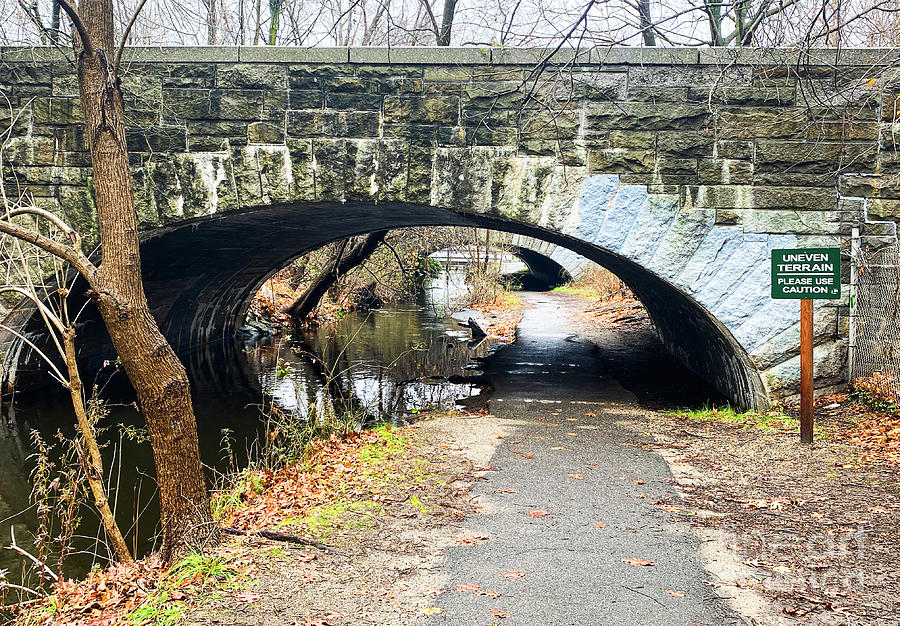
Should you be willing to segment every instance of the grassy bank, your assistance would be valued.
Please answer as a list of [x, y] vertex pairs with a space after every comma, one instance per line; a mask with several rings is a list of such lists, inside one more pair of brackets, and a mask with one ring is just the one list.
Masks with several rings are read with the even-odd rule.
[[[450, 484], [470, 475], [471, 467], [449, 457], [418, 433], [416, 426], [400, 428], [384, 425], [370, 430], [313, 439], [301, 455], [277, 468], [244, 470], [213, 496], [214, 515], [221, 526], [233, 529], [215, 549], [191, 551], [167, 567], [151, 556], [132, 565], [93, 570], [84, 581], [63, 580], [53, 585], [46, 594], [18, 607], [14, 623], [18, 626], [76, 625], [91, 626], [116, 624], [170, 626], [183, 623], [195, 623], [193, 615], [219, 614], [225, 624], [232, 606], [264, 606], [262, 601], [281, 577], [295, 577], [297, 568], [328, 555], [339, 560], [370, 549], [383, 532], [399, 519], [412, 528], [443, 524], [471, 508], [462, 491]], [[273, 578], [270, 565], [274, 559], [290, 566]], [[326, 576], [327, 572], [305, 578], [309, 583]], [[269, 539], [258, 534], [265, 531], [281, 538]], [[444, 414], [426, 414], [421, 419], [436, 419]]]

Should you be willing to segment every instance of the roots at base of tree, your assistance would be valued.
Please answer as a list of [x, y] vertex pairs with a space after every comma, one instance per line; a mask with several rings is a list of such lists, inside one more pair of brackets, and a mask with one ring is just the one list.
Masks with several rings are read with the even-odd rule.
[[254, 531], [245, 531], [231, 527], [224, 527], [220, 530], [226, 534], [251, 537], [255, 536], [270, 540], [310, 546], [329, 553], [341, 556], [348, 556], [325, 544], [312, 539], [302, 537], [295, 535], [264, 530]]

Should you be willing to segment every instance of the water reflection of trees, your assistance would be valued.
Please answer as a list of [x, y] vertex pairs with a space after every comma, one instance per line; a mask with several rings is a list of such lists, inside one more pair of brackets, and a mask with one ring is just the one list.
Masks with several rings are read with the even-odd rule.
[[277, 405], [308, 417], [311, 408], [322, 404], [324, 395], [328, 401], [352, 405], [356, 413], [361, 408], [373, 419], [394, 419], [420, 410], [445, 408], [453, 405], [457, 399], [477, 393], [478, 389], [467, 383], [449, 382], [448, 377], [461, 375], [474, 356], [483, 356], [489, 350], [486, 345], [470, 348], [467, 342], [468, 334], [454, 327], [454, 322], [434, 316], [431, 310], [423, 307], [409, 306], [368, 313], [352, 314], [335, 323], [307, 332], [301, 338], [253, 348], [250, 360], [255, 363], [262, 387]]
[[[23, 442], [16, 424], [13, 409], [9, 408], [9, 413], [0, 416], [0, 489], [0, 536], [8, 540], [10, 536], [10, 527], [15, 525], [20, 532], [16, 535], [24, 540], [28, 535], [26, 531], [32, 529], [36, 523], [34, 512], [30, 507], [30, 487], [26, 472], [26, 460], [30, 453]], [[0, 549], [0, 571], [7, 570], [7, 580], [14, 583], [21, 577], [24, 570], [22, 559], [12, 551]]]

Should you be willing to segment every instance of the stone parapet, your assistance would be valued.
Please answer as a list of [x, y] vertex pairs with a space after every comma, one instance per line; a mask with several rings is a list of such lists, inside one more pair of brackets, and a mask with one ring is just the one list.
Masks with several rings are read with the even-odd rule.
[[[362, 64], [431, 65], [516, 65], [533, 66], [538, 63], [569, 64], [584, 66], [635, 65], [711, 65], [715, 66], [740, 65], [766, 66], [889, 67], [900, 61], [900, 48], [822, 48], [806, 50], [793, 49], [624, 47], [620, 46], [581, 48], [508, 48], [496, 46], [440, 47], [376, 47], [372, 46], [342, 47], [268, 46], [127, 46], [123, 54], [123, 62], [156, 63], [255, 63]], [[0, 47], [0, 62], [63, 61], [69, 52], [51, 46]]]

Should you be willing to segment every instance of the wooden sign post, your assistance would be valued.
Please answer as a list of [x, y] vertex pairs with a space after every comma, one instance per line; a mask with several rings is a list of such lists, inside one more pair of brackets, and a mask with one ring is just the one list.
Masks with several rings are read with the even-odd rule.
[[800, 304], [800, 331], [801, 335], [800, 348], [801, 370], [800, 380], [801, 388], [800, 419], [800, 438], [802, 443], [812, 443], [814, 426], [813, 421], [814, 370], [813, 363], [813, 299], [801, 299]]
[[800, 389], [801, 393], [800, 414], [800, 438], [802, 443], [812, 443], [814, 427], [813, 418], [814, 373], [813, 358], [813, 299], [840, 299], [840, 250], [836, 248], [811, 248], [807, 249], [773, 249], [771, 258], [772, 270], [771, 294], [773, 299], [800, 299]]

